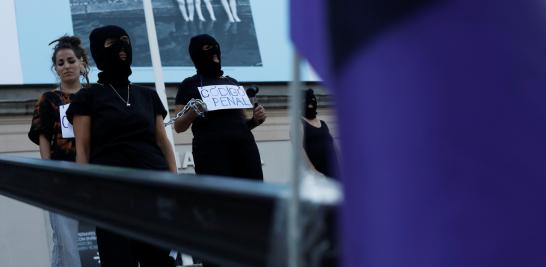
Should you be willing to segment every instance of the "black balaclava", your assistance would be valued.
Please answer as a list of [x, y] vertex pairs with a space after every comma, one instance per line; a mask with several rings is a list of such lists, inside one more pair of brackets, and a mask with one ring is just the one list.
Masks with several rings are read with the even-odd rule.
[[[198, 35], [191, 38], [189, 46], [189, 53], [194, 65], [197, 70], [197, 74], [209, 77], [219, 77], [223, 75], [223, 71], [221, 69], [221, 52], [220, 47], [217, 41], [211, 36], [206, 34], [201, 34], [203, 35]], [[205, 45], [210, 45], [213, 47], [210, 49], [205, 51], [201, 49]], [[216, 54], [220, 62], [218, 63], [214, 62], [212, 58]]]
[[[96, 64], [98, 69], [102, 71], [98, 75], [99, 78], [98, 83], [109, 84], [120, 86], [128, 84], [129, 82], [128, 78], [132, 72], [130, 67], [132, 62], [132, 49], [131, 44], [119, 40], [120, 37], [125, 36], [129, 37], [126, 31], [120, 27], [112, 25], [96, 28], [92, 31], [89, 37], [92, 56]], [[115, 40], [110, 47], [104, 47], [105, 41], [110, 38], [116, 39]], [[123, 50], [127, 55], [126, 61], [122, 61], [119, 56], [119, 53]]]
[[308, 88], [305, 92], [305, 98], [304, 105], [305, 103], [304, 110], [304, 117], [308, 119], [312, 119], [316, 118], [317, 112], [317, 102], [316, 97], [313, 90]]

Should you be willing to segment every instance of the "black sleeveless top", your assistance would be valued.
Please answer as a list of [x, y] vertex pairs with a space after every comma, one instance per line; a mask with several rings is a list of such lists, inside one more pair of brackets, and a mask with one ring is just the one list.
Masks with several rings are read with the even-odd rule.
[[303, 120], [303, 142], [304, 148], [309, 159], [316, 169], [320, 172], [329, 177], [335, 177], [337, 170], [337, 157], [332, 136], [326, 123], [321, 120], [321, 127], [317, 128], [311, 125], [307, 121]]

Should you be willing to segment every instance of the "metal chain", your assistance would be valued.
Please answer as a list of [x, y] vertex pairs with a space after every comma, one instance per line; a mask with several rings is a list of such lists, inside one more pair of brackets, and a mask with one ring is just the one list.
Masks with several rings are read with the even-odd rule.
[[207, 111], [207, 107], [205, 103], [200, 99], [194, 99], [192, 98], [184, 107], [181, 111], [176, 114], [176, 116], [166, 123], [163, 125], [166, 127], [170, 125], [174, 124], [175, 121], [181, 117], [191, 109], [195, 111], [199, 117], [204, 117], [205, 112]]

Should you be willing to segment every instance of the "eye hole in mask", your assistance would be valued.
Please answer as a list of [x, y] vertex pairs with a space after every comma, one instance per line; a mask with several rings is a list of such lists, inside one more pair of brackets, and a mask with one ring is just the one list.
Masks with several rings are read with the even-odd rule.
[[216, 45], [212, 45], [206, 44], [207, 45], [203, 45], [202, 48], [203, 51], [207, 51], [213, 49], [218, 49], [220, 48]]
[[118, 39], [119, 38], [109, 38], [105, 40], [104, 46], [105, 48], [109, 48], [110, 47], [118, 42], [129, 45], [130, 43], [129, 37], [127, 36], [122, 36]]

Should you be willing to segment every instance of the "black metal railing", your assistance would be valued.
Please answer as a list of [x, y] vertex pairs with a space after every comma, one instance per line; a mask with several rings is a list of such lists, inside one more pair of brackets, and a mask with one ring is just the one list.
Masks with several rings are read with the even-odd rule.
[[[175, 248], [186, 253], [227, 266], [284, 266], [286, 234], [286, 209], [290, 195], [289, 188], [285, 186], [254, 182], [239, 179], [189, 175], [176, 175], [171, 173], [91, 165], [79, 165], [75, 163], [0, 156], [0, 194], [42, 208], [64, 214], [107, 229], [169, 248]], [[322, 257], [323, 251], [319, 252], [316, 248], [332, 241], [325, 221], [337, 204], [329, 201], [302, 200], [302, 209], [306, 215], [302, 221], [302, 227], [305, 243], [301, 253], [315, 259]]]

